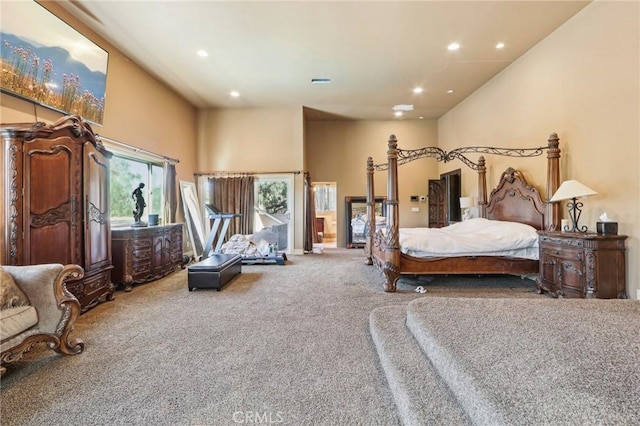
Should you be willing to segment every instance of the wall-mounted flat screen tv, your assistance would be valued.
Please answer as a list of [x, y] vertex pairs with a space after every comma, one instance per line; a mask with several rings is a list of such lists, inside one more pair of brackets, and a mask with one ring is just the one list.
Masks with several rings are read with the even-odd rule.
[[1, 58], [1, 66], [0, 88], [3, 93], [9, 94], [66, 114], [76, 114], [93, 123], [102, 124], [105, 102], [108, 53], [83, 35], [34, 1], [3, 1], [0, 20]]

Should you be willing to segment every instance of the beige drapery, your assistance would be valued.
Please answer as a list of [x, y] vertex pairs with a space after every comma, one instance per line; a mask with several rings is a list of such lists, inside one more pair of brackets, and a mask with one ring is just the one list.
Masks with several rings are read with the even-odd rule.
[[310, 253], [313, 249], [313, 243], [318, 243], [319, 241], [316, 224], [315, 195], [309, 172], [304, 172], [304, 188], [305, 186], [304, 197], [305, 218], [304, 227], [304, 250]]
[[177, 194], [176, 171], [175, 164], [165, 160], [164, 165], [164, 192], [163, 196], [164, 200], [163, 219], [162, 223], [176, 223], [177, 199]]
[[236, 214], [241, 214], [242, 216], [231, 219], [226, 238], [239, 233], [245, 235], [254, 233], [254, 176], [250, 175], [236, 177], [218, 177], [208, 178], [209, 195], [208, 199], [212, 201], [213, 206], [221, 213]]

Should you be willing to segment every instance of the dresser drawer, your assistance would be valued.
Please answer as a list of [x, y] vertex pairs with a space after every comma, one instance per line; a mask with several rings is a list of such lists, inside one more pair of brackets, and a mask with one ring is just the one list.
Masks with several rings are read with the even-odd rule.
[[562, 259], [575, 261], [580, 262], [584, 262], [584, 253], [582, 250], [568, 249], [562, 249], [558, 247], [549, 247], [543, 246], [541, 252], [541, 258], [545, 257]]
[[131, 241], [132, 249], [132, 250], [136, 251], [137, 250], [146, 250], [144, 249], [150, 250], [152, 246], [152, 238], [142, 238], [144, 239], [139, 239], [133, 240]]
[[132, 254], [133, 256], [133, 262], [149, 262], [151, 258], [152, 254], [151, 247], [147, 247], [149, 248], [143, 249], [134, 250]]
[[138, 281], [144, 279], [152, 273], [151, 262], [145, 263], [136, 263], [132, 265], [132, 273], [134, 281]]

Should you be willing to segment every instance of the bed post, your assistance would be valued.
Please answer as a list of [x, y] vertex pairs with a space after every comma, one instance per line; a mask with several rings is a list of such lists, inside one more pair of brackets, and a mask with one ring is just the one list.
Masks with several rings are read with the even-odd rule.
[[545, 216], [545, 228], [548, 230], [557, 230], [560, 220], [560, 203], [553, 203], [548, 202], [559, 187], [560, 183], [559, 162], [561, 150], [559, 148], [559, 139], [556, 133], [552, 133], [548, 139], [547, 162], [547, 194], [545, 202], [547, 210]]
[[398, 161], [397, 138], [393, 134], [389, 136], [387, 156], [388, 163], [387, 198], [386, 202], [387, 216], [387, 233], [385, 237], [385, 250], [384, 257], [385, 261], [382, 267], [382, 271], [386, 279], [384, 286], [384, 291], [389, 292], [396, 292], [396, 282], [400, 275], [400, 257], [401, 259], [399, 240], [399, 222], [398, 199]]
[[374, 183], [374, 170], [372, 157], [368, 157], [367, 162], [367, 221], [365, 227], [366, 232], [365, 253], [365, 264], [369, 265], [373, 265], [372, 256], [372, 252], [373, 236], [376, 230], [375, 221], [375, 206]]
[[486, 180], [486, 171], [485, 160], [484, 156], [480, 156], [478, 160], [478, 202], [477, 202], [479, 213], [479, 217], [484, 218], [486, 217], [487, 191]]

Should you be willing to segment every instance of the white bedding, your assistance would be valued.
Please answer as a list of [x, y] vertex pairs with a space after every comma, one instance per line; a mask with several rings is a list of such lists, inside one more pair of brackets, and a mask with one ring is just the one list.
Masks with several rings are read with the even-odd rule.
[[538, 236], [534, 227], [520, 223], [490, 220], [482, 218], [474, 218], [442, 228], [399, 228], [399, 240], [402, 253], [417, 257], [485, 256], [505, 256], [538, 260]]

